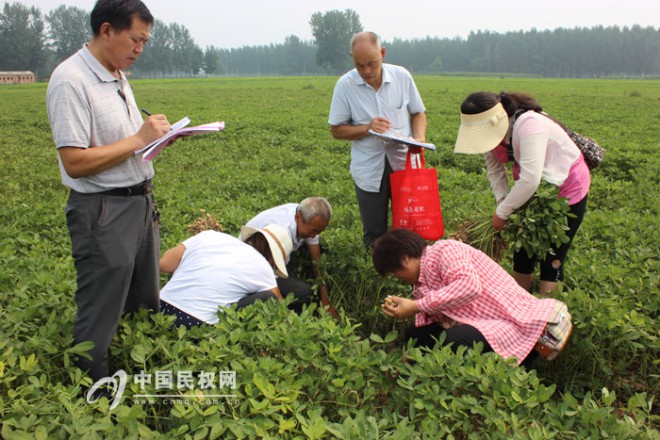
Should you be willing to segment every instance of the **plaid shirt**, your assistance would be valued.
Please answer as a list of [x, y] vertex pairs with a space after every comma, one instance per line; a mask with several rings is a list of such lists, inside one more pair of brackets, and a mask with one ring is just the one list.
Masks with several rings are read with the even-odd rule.
[[425, 326], [437, 321], [447, 328], [460, 323], [471, 325], [480, 331], [494, 350], [504, 358], [515, 357], [519, 364], [530, 353], [544, 328], [556, 303], [555, 299], [538, 299], [519, 286], [505, 270], [485, 254], [465, 244], [452, 240], [441, 240], [424, 249], [420, 261], [420, 277], [413, 291], [419, 311], [415, 318], [415, 326]]

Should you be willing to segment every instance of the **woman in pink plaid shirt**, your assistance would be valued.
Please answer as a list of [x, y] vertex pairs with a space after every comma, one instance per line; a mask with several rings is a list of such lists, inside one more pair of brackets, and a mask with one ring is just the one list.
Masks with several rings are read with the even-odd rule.
[[373, 249], [373, 262], [378, 273], [383, 276], [391, 273], [401, 281], [414, 286], [414, 299], [390, 296], [382, 306], [383, 313], [393, 318], [404, 319], [415, 315], [415, 327], [411, 328], [406, 337], [417, 339], [416, 346], [432, 347], [443, 332], [447, 335], [444, 344], [463, 345], [470, 347], [476, 342], [483, 342], [485, 352], [494, 351], [504, 358], [515, 357], [519, 365], [529, 366], [538, 355], [534, 348], [547, 322], [558, 302], [552, 298], [538, 299], [521, 287], [504, 269], [482, 252], [458, 241], [442, 240], [430, 245], [417, 233], [404, 229], [391, 229], [377, 240]]

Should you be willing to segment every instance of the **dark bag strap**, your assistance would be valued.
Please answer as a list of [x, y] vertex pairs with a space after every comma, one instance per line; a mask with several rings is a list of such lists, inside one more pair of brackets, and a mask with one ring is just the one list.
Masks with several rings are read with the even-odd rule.
[[[507, 155], [509, 160], [516, 162], [513, 154], [513, 126], [518, 117], [523, 114], [529, 111], [535, 111], [530, 109], [525, 109], [523, 110], [518, 110], [511, 119], [510, 126], [510, 131], [507, 148]], [[555, 119], [549, 115], [543, 112], [535, 112], [542, 115], [554, 122], [562, 128], [570, 137], [571, 133], [570, 129], [559, 121]]]
[[[603, 159], [605, 153], [605, 149], [592, 139], [575, 132], [568, 127], [546, 113], [538, 112], [560, 126], [580, 151], [589, 169], [594, 169], [600, 164]], [[530, 110], [519, 110], [512, 118], [508, 145], [507, 146], [507, 155], [509, 160], [516, 162], [513, 153], [513, 125], [518, 116]]]
[[510, 162], [515, 162], [515, 159], [513, 151], [513, 126], [518, 117], [524, 113], [531, 110], [518, 110], [513, 116], [510, 121], [510, 126], [509, 130], [510, 130], [507, 147], [507, 156]]

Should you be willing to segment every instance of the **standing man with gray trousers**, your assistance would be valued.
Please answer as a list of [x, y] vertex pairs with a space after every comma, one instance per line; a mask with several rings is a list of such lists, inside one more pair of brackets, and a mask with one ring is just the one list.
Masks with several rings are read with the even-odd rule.
[[170, 124], [163, 114], [149, 116], [144, 122], [124, 72], [139, 57], [149, 37], [154, 18], [141, 0], [98, 0], [91, 13], [92, 40], [56, 68], [51, 77], [47, 93], [48, 114], [58, 154], [62, 183], [71, 189], [66, 214], [77, 275], [77, 287], [75, 298], [77, 309], [74, 326], [74, 343], [93, 341], [94, 347], [88, 352], [92, 359], [80, 358], [76, 363], [96, 381], [109, 375], [108, 350], [123, 312], [145, 308], [159, 310], [159, 261], [160, 245], [158, 217], [153, 198], [151, 180], [154, 174], [152, 162], [143, 162], [135, 152], [170, 131]]
[[363, 228], [363, 246], [368, 249], [388, 228], [388, 208], [391, 197], [390, 184], [390, 174], [405, 168], [408, 148], [400, 144], [384, 142], [368, 132], [389, 133], [404, 137], [411, 137], [420, 142], [425, 142], [427, 122], [425, 107], [411, 75], [404, 67], [383, 63], [386, 52], [379, 37], [374, 32], [361, 32], [354, 35], [350, 43], [350, 51], [355, 67], [338, 79], [335, 86], [328, 121], [334, 139], [351, 140], [351, 157], [350, 172], [353, 179]]

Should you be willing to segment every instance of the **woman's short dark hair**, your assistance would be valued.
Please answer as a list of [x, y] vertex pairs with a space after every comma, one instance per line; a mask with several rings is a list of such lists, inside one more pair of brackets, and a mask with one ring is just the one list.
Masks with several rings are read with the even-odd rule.
[[399, 228], [394, 228], [389, 230], [376, 240], [372, 252], [372, 257], [375, 268], [379, 275], [384, 276], [402, 267], [403, 257], [420, 258], [424, 249], [429, 244], [420, 235], [407, 229]]
[[115, 31], [122, 31], [131, 28], [135, 14], [144, 22], [153, 25], [154, 18], [145, 4], [140, 0], [98, 0], [95, 5], [91, 13], [90, 19], [93, 35], [99, 35], [102, 24], [108, 22]]
[[501, 102], [505, 110], [510, 117], [514, 115], [518, 110], [529, 110], [541, 112], [542, 108], [533, 96], [522, 93], [503, 92], [498, 95], [494, 93], [481, 91], [470, 94], [463, 102], [461, 106], [461, 113], [468, 115], [478, 114], [488, 110], [495, 106], [499, 102]]

